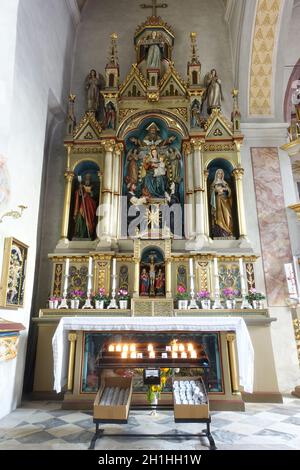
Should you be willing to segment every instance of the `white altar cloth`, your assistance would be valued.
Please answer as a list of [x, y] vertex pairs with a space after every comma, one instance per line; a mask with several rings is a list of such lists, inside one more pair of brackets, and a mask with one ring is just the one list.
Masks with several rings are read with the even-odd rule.
[[52, 340], [54, 364], [54, 389], [57, 393], [61, 392], [62, 388], [67, 382], [68, 360], [68, 353], [69, 349], [68, 334], [71, 331], [95, 331], [99, 332], [104, 331], [142, 331], [146, 332], [165, 331], [205, 332], [228, 331], [234, 331], [236, 335], [240, 385], [244, 387], [245, 392], [253, 393], [254, 369], [254, 351], [247, 327], [243, 319], [239, 317], [164, 317], [103, 317], [99, 318], [91, 317], [64, 317], [60, 321]]

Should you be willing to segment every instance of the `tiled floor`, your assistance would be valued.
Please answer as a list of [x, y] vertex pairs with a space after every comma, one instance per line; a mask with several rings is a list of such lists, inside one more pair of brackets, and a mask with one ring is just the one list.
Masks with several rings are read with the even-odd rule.
[[[88, 448], [93, 435], [94, 428], [91, 413], [84, 412], [61, 410], [59, 402], [24, 402], [21, 407], [0, 421], [0, 450], [7, 449], [72, 449], [76, 450]], [[245, 413], [221, 412], [212, 412], [212, 431], [218, 449], [228, 449], [239, 450], [244, 449], [277, 450], [282, 449], [291, 450], [300, 449], [300, 400], [290, 397], [286, 397], [283, 405], [265, 404], [247, 404]], [[105, 437], [97, 442], [96, 449], [114, 450], [132, 449], [153, 450], [163, 449], [190, 450], [201, 450], [207, 448], [207, 439], [177, 437], [175, 441], [164, 437], [164, 434], [176, 433], [197, 433], [203, 429], [203, 425], [187, 424], [175, 424], [172, 412], [161, 412], [156, 416], [152, 416], [147, 412], [131, 412], [128, 425], [104, 425], [105, 429], [112, 433], [132, 432], [137, 434], [141, 432], [156, 433], [160, 435], [158, 439], [133, 439], [122, 437]]]

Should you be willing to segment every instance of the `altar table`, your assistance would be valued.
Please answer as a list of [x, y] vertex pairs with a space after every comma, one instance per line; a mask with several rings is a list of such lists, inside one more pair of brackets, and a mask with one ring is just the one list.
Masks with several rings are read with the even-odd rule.
[[67, 381], [68, 361], [68, 352], [69, 348], [68, 335], [69, 331], [90, 331], [105, 332], [109, 331], [144, 332], [210, 332], [233, 331], [236, 335], [237, 352], [239, 369], [239, 381], [245, 392], [249, 393], [253, 393], [254, 371], [254, 351], [247, 327], [243, 319], [239, 317], [219, 317], [217, 318], [205, 317], [198, 318], [192, 317], [104, 317], [100, 318], [90, 317], [64, 317], [60, 321], [52, 340], [54, 367], [54, 390], [59, 394]]

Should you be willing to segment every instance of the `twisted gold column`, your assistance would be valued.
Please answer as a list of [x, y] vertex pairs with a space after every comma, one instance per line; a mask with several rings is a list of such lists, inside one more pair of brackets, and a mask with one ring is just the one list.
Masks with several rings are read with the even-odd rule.
[[231, 333], [226, 335], [228, 350], [229, 362], [230, 370], [231, 382], [232, 394], [239, 394], [239, 385], [237, 367], [236, 355], [235, 346], [236, 335], [233, 333]]
[[238, 217], [239, 221], [239, 226], [240, 238], [246, 238], [247, 234], [245, 216], [244, 198], [243, 191], [243, 183], [244, 169], [242, 168], [236, 168], [233, 172], [234, 179], [235, 179], [237, 198]]
[[68, 376], [68, 380], [67, 387], [68, 391], [73, 391], [74, 370], [75, 360], [75, 353], [77, 336], [75, 332], [73, 332], [68, 334], [68, 339], [70, 343], [69, 355]]
[[72, 191], [72, 184], [74, 176], [74, 173], [70, 171], [66, 171], [65, 175], [65, 195], [64, 200], [63, 217], [62, 224], [61, 237], [63, 240], [67, 240], [68, 238], [70, 210]]

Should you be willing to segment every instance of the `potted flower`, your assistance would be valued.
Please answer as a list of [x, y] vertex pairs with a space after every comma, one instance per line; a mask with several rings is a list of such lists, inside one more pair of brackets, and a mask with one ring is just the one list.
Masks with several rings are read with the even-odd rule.
[[198, 302], [199, 300], [201, 303], [201, 308], [204, 309], [209, 310], [211, 307], [210, 292], [206, 290], [202, 290], [197, 293]]
[[151, 414], [156, 416], [157, 412], [157, 406], [159, 398], [165, 387], [168, 379], [173, 373], [171, 368], [164, 368], [162, 369], [161, 370], [160, 381], [160, 385], [149, 385], [148, 388], [147, 396], [147, 400], [150, 405], [152, 409]]
[[252, 305], [254, 310], [255, 309], [263, 309], [263, 301], [266, 298], [264, 294], [257, 292], [255, 288], [251, 288], [249, 291], [248, 296], [247, 294], [246, 298]]
[[130, 298], [129, 294], [127, 290], [122, 288], [118, 291], [118, 295], [120, 307], [120, 309], [125, 309], [125, 311], [128, 307], [128, 301]]
[[59, 304], [61, 300], [60, 298], [53, 296], [52, 295], [49, 299], [49, 308], [52, 309], [57, 309]]
[[227, 288], [223, 290], [223, 295], [226, 301], [226, 308], [229, 309], [235, 309], [236, 305], [236, 301], [235, 298], [238, 294], [239, 293], [238, 291], [231, 288]]
[[100, 288], [98, 292], [94, 297], [95, 303], [95, 308], [98, 309], [103, 309], [105, 308], [106, 292], [104, 288]]
[[177, 293], [178, 309], [183, 310], [187, 310], [188, 308], [189, 296], [187, 291], [185, 287], [181, 285], [180, 284], [177, 288]]
[[78, 309], [80, 305], [80, 301], [83, 300], [84, 294], [85, 296], [84, 291], [80, 290], [74, 290], [70, 292], [71, 305], [71, 309]]

